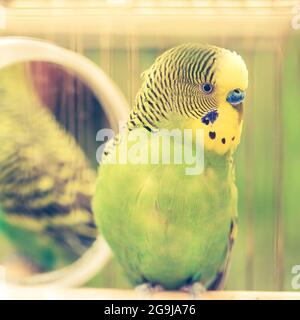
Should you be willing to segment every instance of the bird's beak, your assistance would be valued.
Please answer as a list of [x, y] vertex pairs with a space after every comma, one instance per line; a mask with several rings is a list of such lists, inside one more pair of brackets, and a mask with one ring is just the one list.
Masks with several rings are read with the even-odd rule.
[[227, 96], [226, 101], [232, 105], [234, 107], [235, 107], [241, 104], [243, 101], [245, 97], [245, 92], [240, 89], [235, 89], [231, 91], [230, 91], [228, 95]]

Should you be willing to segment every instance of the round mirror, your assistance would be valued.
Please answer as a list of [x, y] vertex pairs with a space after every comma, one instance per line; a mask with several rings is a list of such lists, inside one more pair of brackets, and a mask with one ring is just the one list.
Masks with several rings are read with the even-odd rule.
[[[47, 43], [34, 40], [13, 38], [0, 41], [0, 48], [4, 48], [0, 72], [0, 166], [0, 265], [5, 268], [7, 281], [16, 283], [33, 276], [59, 270], [72, 264], [85, 254], [95, 241], [98, 235], [91, 209], [91, 200], [93, 193], [97, 167], [96, 154], [100, 144], [96, 140], [97, 132], [103, 128], [117, 128], [119, 121], [127, 117], [128, 107], [124, 98], [103, 72], [85, 58], [74, 53]], [[14, 50], [22, 48], [23, 55]]]

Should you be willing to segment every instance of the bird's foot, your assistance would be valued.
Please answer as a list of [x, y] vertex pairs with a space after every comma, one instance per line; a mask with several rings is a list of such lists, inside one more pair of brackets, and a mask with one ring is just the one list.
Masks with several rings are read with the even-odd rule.
[[144, 283], [135, 287], [135, 291], [142, 297], [147, 298], [147, 296], [155, 294], [155, 293], [164, 291], [164, 289], [161, 285], [149, 283]]
[[190, 294], [192, 299], [194, 300], [197, 299], [201, 299], [201, 294], [202, 294], [207, 291], [206, 290], [205, 286], [200, 282], [196, 282], [190, 285], [187, 285], [181, 288], [181, 291], [185, 292]]

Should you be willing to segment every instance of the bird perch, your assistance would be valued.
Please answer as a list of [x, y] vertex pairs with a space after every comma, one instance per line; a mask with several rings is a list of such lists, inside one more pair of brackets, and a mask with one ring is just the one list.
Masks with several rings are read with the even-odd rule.
[[[0, 288], [0, 299], [33, 300], [53, 299], [64, 300], [137, 300], [141, 299], [164, 300], [187, 300], [192, 298], [189, 294], [182, 292], [167, 291], [154, 293], [146, 296], [133, 290], [105, 289], [92, 289], [88, 288], [74, 289], [53, 289], [49, 287], [41, 287], [37, 288], [31, 287], [26, 287], [9, 286]], [[198, 299], [209, 300], [300, 300], [300, 292], [279, 292], [257, 291], [210, 291], [199, 295]]]

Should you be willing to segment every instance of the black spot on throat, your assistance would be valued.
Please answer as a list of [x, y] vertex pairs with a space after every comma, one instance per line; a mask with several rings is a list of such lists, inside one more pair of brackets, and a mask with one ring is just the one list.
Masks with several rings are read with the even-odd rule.
[[221, 138], [223, 139], [221, 140], [224, 145], [226, 143], [226, 139], [225, 138]]
[[211, 139], [215, 139], [216, 137], [216, 133], [214, 131], [210, 131], [209, 134], [209, 136]]

